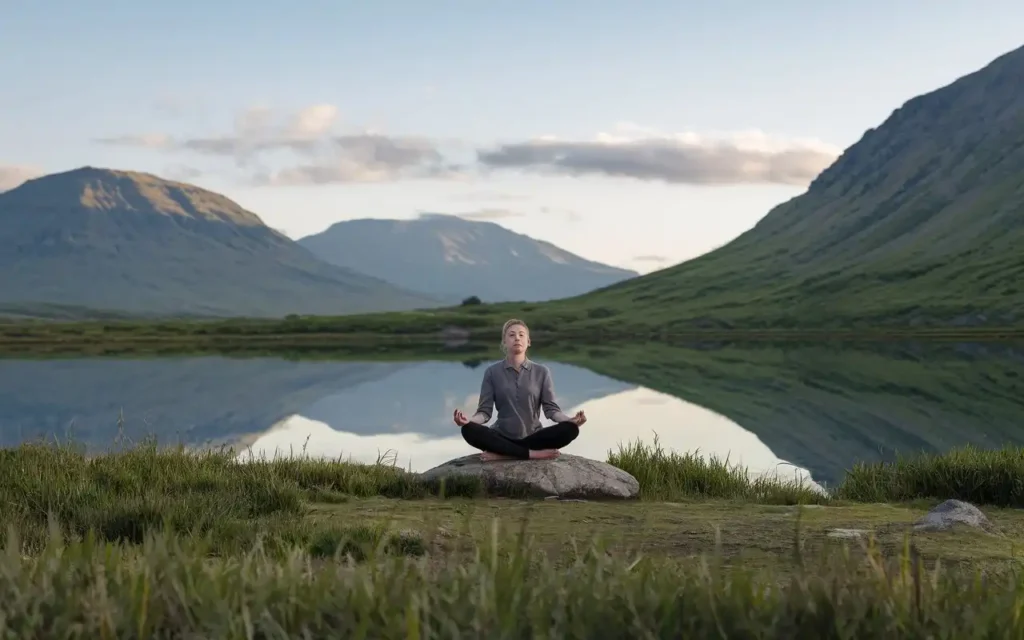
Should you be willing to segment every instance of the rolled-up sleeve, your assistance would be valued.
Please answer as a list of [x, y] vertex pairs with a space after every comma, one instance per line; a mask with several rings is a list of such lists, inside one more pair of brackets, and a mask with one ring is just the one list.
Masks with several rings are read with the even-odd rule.
[[486, 424], [490, 419], [493, 411], [494, 403], [494, 389], [489, 367], [484, 373], [480, 388], [478, 405], [475, 414], [469, 419], [473, 422], [480, 424]]
[[562, 411], [556, 399], [552, 377], [546, 369], [541, 381], [540, 396], [540, 401], [544, 415], [550, 420], [557, 423], [569, 421], [573, 418]]

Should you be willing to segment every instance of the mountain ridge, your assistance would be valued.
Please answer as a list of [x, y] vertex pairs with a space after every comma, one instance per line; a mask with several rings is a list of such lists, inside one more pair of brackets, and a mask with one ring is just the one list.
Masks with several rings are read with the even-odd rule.
[[21, 307], [56, 305], [144, 315], [191, 315], [271, 317], [292, 314], [340, 314], [433, 307], [441, 304], [436, 299], [358, 272], [324, 262], [283, 234], [266, 226], [258, 216], [224, 196], [193, 185], [165, 180], [149, 173], [85, 167], [29, 180], [0, 196], [0, 307]]
[[878, 126], [870, 129], [812, 182], [806, 192], [774, 207], [753, 227], [727, 244], [698, 258], [573, 299], [572, 307], [615, 309], [628, 307], [645, 322], [683, 328], [711, 322], [724, 327], [838, 327], [861, 323], [903, 326], [1013, 324], [1024, 320], [1024, 262], [1016, 249], [1024, 239], [1024, 50], [1023, 46], [942, 87], [907, 100]]
[[416, 218], [403, 220], [393, 219], [361, 218], [336, 222], [321, 232], [300, 238], [298, 242], [326, 261], [350, 268], [357, 268], [404, 287], [455, 301], [474, 296], [487, 301], [541, 301], [576, 295], [639, 275], [634, 271], [589, 260], [547, 242], [511, 230], [492, 221], [466, 220], [457, 216], [437, 213], [425, 213]]

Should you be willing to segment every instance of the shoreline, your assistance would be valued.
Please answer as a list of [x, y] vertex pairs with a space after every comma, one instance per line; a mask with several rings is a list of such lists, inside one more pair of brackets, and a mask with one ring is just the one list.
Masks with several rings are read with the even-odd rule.
[[[288, 330], [272, 325], [185, 323], [180, 325], [155, 322], [123, 324], [91, 323], [0, 324], [0, 356], [11, 354], [110, 354], [154, 353], [183, 354], [192, 352], [225, 353], [303, 351], [385, 355], [391, 353], [480, 354], [494, 351], [493, 330], [473, 330], [453, 326], [448, 333], [441, 331], [410, 333], [351, 331], [345, 330], [312, 332]], [[727, 330], [715, 329], [668, 332], [640, 332], [634, 333], [531, 330], [534, 340], [547, 350], [596, 348], [643, 344], [675, 346], [728, 344], [883, 344], [915, 342], [942, 343], [1024, 343], [1024, 327], [907, 329], [878, 327], [869, 329], [819, 330]]]

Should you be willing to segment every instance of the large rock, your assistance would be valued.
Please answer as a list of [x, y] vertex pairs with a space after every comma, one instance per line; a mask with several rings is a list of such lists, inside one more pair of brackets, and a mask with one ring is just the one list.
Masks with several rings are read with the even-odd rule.
[[637, 497], [639, 490], [639, 483], [632, 475], [607, 463], [563, 453], [557, 459], [541, 460], [515, 460], [482, 462], [476, 453], [451, 460], [420, 474], [421, 479], [430, 482], [438, 482], [443, 478], [475, 477], [481, 479], [491, 495], [520, 496], [524, 495], [550, 497], [596, 499], [629, 499]]
[[943, 502], [934, 508], [914, 524], [914, 529], [920, 531], [944, 531], [952, 529], [956, 524], [960, 524], [990, 532], [995, 530], [988, 519], [975, 505], [959, 500], [951, 499]]

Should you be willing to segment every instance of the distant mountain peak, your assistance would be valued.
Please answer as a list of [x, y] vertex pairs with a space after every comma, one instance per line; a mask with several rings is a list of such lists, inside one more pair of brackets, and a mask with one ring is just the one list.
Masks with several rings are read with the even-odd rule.
[[76, 308], [91, 312], [168, 316], [181, 315], [284, 316], [290, 314], [329, 314], [406, 309], [440, 304], [438, 300], [321, 260], [227, 197], [189, 184], [165, 180], [149, 173], [85, 167], [34, 179], [0, 195], [0, 305], [25, 316], [35, 309]]
[[486, 301], [537, 301], [574, 296], [637, 276], [637, 272], [588, 260], [554, 245], [511, 230], [491, 221], [476, 221], [449, 214], [426, 212], [415, 218], [401, 220], [363, 218], [336, 223], [323, 232], [300, 239], [299, 243], [322, 259], [340, 266], [361, 271], [407, 288], [455, 300], [475, 295]]
[[85, 166], [64, 172], [51, 174], [30, 180], [0, 196], [10, 200], [21, 199], [40, 205], [71, 207], [76, 206], [89, 210], [152, 213], [221, 222], [242, 226], [266, 226], [259, 217], [223, 195], [190, 184], [168, 180], [149, 173]]

